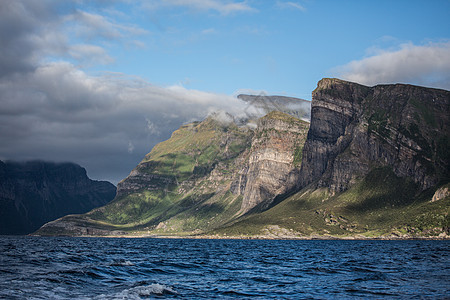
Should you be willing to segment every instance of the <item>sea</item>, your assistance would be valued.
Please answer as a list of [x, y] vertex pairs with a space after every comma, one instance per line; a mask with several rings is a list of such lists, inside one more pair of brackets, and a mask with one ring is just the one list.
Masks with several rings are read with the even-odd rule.
[[212, 299], [450, 299], [450, 241], [422, 240], [389, 241], [385, 240], [251, 240], [203, 239], [115, 238], [34, 237], [29, 236], [0, 236], [0, 299]]

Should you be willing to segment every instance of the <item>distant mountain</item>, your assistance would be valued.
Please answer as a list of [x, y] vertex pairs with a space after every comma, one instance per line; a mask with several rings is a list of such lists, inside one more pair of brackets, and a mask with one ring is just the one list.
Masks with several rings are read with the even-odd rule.
[[116, 193], [115, 185], [105, 181], [96, 181], [88, 179], [85, 169], [73, 163], [54, 163], [38, 161], [22, 162], [0, 162], [0, 234], [27, 234], [33, 232], [45, 223], [51, 221], [68, 214], [84, 213], [96, 207], [104, 205], [113, 199]]
[[156, 146], [118, 187], [117, 197], [109, 204], [83, 215], [67, 216], [43, 226], [37, 233], [44, 235], [106, 235], [125, 234], [148, 235], [207, 235], [217, 237], [310, 238], [383, 238], [450, 237], [450, 113], [450, 91], [400, 84], [369, 87], [337, 79], [322, 79], [313, 93], [310, 123], [288, 114], [289, 101], [282, 97], [254, 99], [259, 96], [239, 95], [241, 99], [270, 112], [258, 120], [256, 125], [247, 126], [228, 118], [212, 116], [203, 121], [186, 125], [175, 131], [170, 139]]

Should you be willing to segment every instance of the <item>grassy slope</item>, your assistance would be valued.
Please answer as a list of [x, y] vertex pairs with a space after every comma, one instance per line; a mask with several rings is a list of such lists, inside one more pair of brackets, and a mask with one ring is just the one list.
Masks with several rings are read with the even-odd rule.
[[[250, 149], [250, 142], [254, 132], [232, 125], [223, 125], [211, 119], [202, 122], [186, 125], [175, 131], [170, 139], [157, 145], [142, 161], [150, 166], [145, 171], [149, 173], [176, 177], [181, 186], [169, 186], [164, 189], [152, 191], [141, 191], [116, 200], [109, 205], [90, 213], [89, 218], [91, 222], [127, 231], [144, 232], [155, 234], [184, 234], [205, 232], [223, 225], [235, 218], [241, 207], [242, 196], [233, 195], [230, 191], [230, 183], [241, 166], [234, 161], [238, 156], [245, 161], [246, 150]], [[296, 126], [305, 126], [305, 122], [279, 112], [272, 112], [263, 118], [268, 119], [278, 119]], [[211, 181], [209, 174], [213, 168], [222, 177]], [[302, 155], [297, 155], [296, 163], [300, 164]], [[183, 182], [189, 182], [188, 188], [183, 186]]]
[[[449, 228], [450, 197], [434, 202], [429, 202], [436, 189], [420, 193], [414, 183], [398, 177], [388, 168], [373, 169], [371, 173], [348, 190], [333, 196], [325, 189], [313, 190], [305, 189], [287, 199], [265, 212], [243, 217], [229, 225], [239, 210], [242, 198], [229, 193], [230, 177], [237, 172], [235, 158], [249, 148], [252, 133], [233, 126], [223, 126], [210, 119], [203, 122], [186, 125], [175, 131], [169, 140], [159, 144], [144, 158], [143, 163], [149, 163], [145, 172], [175, 177], [180, 185], [165, 186], [162, 190], [142, 191], [117, 199], [105, 207], [93, 211], [86, 215], [65, 217], [82, 225], [110, 230], [121, 230], [131, 232], [176, 235], [204, 233], [233, 236], [266, 235], [289, 237], [318, 235], [349, 236], [361, 235], [369, 237], [375, 237], [386, 234], [395, 234], [400, 236], [435, 235]], [[207, 176], [213, 168], [224, 177], [213, 182]], [[297, 164], [301, 163], [302, 144], [295, 155]], [[272, 113], [271, 118], [285, 118], [284, 115]], [[228, 135], [227, 150], [221, 145]], [[229, 226], [218, 229], [225, 224]]]
[[246, 217], [231, 226], [214, 231], [215, 234], [238, 236], [270, 234], [283, 237], [294, 236], [329, 235], [342, 237], [359, 235], [369, 237], [376, 237], [382, 235], [394, 235], [411, 237], [424, 235], [429, 236], [438, 235], [443, 229], [448, 231], [450, 206], [450, 197], [434, 202], [429, 202], [435, 190], [419, 192], [413, 182], [398, 177], [388, 168], [379, 168], [373, 170], [368, 176], [348, 190], [344, 192], [333, 196], [329, 195], [326, 189], [312, 190], [305, 189], [287, 199], [271, 209], [260, 214]]
[[[162, 185], [160, 189], [152, 190], [143, 190], [117, 198], [109, 204], [84, 215], [68, 216], [65, 220], [75, 221], [78, 225], [101, 229], [140, 233], [176, 234], [191, 233], [199, 228], [211, 229], [223, 224], [235, 215], [240, 208], [242, 198], [229, 192], [229, 186], [238, 166], [234, 162], [237, 157], [250, 146], [252, 131], [247, 128], [240, 128], [233, 124], [222, 124], [210, 118], [200, 123], [197, 122], [183, 126], [172, 134], [170, 139], [155, 146], [142, 162], [141, 172], [175, 178], [175, 184], [167, 185]], [[213, 169], [216, 173], [216, 177], [211, 180], [210, 174]]]

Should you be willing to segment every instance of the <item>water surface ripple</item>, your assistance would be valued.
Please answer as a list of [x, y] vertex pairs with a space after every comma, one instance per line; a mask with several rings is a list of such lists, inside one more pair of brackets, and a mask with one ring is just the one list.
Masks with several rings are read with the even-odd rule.
[[163, 239], [66, 238], [21, 237], [1, 236], [0, 241], [0, 298], [9, 299], [145, 299], [158, 298], [203, 299], [219, 298], [226, 299], [320, 299], [353, 298], [443, 299], [450, 298], [450, 241], [344, 241], [238, 240]]

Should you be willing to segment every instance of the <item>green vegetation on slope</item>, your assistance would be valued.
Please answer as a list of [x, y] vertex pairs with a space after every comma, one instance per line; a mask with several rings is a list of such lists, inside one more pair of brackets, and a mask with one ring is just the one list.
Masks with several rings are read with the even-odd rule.
[[119, 230], [127, 232], [169, 234], [175, 233], [180, 234], [184, 232], [191, 233], [200, 228], [207, 230], [220, 226], [238, 213], [241, 205], [242, 197], [231, 193], [230, 188], [231, 181], [239, 166], [235, 161], [237, 157], [249, 148], [253, 131], [246, 127], [238, 127], [234, 123], [224, 124], [211, 117], [204, 121], [185, 125], [173, 133], [170, 139], [155, 146], [136, 169], [139, 174], [143, 174], [138, 184], [142, 185], [141, 189], [119, 196], [107, 206], [94, 210], [84, 216], [72, 216], [71, 220], [82, 226], [111, 230]]
[[[317, 157], [318, 161], [312, 161], [310, 152], [305, 152], [313, 169], [322, 164], [329, 166], [321, 178], [314, 178], [309, 186], [292, 195], [296, 188], [295, 171], [289, 179], [276, 180], [282, 169], [275, 164], [281, 156], [299, 170], [302, 165], [304, 144], [307, 128], [303, 121], [275, 111], [258, 120], [258, 126], [255, 130], [230, 124], [224, 124], [213, 118], [183, 126], [175, 132], [169, 140], [157, 145], [123, 183], [123, 193], [110, 204], [85, 215], [66, 218], [72, 222], [108, 231], [117, 230], [139, 234], [174, 235], [212, 235], [234, 237], [273, 237], [277, 238], [316, 237], [389, 237], [411, 238], [426, 236], [448, 237], [450, 224], [449, 169], [449, 143], [447, 122], [442, 113], [445, 109], [445, 98], [435, 98], [424, 89], [401, 85], [388, 85], [371, 88], [334, 79], [324, 79], [319, 83], [316, 96], [329, 104], [346, 107], [354, 116], [348, 120], [331, 109], [323, 113], [323, 125], [318, 117], [318, 133], [339, 126], [326, 122], [327, 118], [348, 123], [344, 139], [338, 141], [342, 146], [330, 150], [338, 152]], [[256, 191], [251, 201], [257, 205], [268, 194], [276, 199], [260, 209], [246, 209], [245, 205], [250, 203], [248, 196], [252, 188]], [[320, 154], [329, 145], [317, 141], [309, 150]], [[398, 172], [397, 162], [407, 162], [406, 173]], [[287, 181], [295, 182], [286, 193], [278, 187], [288, 186]], [[333, 185], [331, 175], [340, 176], [338, 184]], [[428, 101], [436, 101], [440, 106], [427, 106]], [[344, 168], [333, 173], [332, 166]], [[334, 154], [339, 160], [339, 164], [335, 164]], [[423, 191], [439, 181], [438, 185]], [[431, 198], [439, 193], [438, 200]], [[418, 94], [418, 100], [411, 96]], [[404, 174], [402, 178], [394, 174]]]
[[450, 196], [435, 202], [430, 201], [435, 189], [420, 192], [414, 183], [407, 179], [397, 177], [389, 167], [373, 169], [365, 178], [345, 192], [333, 196], [324, 188], [315, 190], [307, 188], [294, 195], [272, 208], [260, 214], [243, 217], [237, 222], [230, 226], [215, 230], [214, 234], [233, 236], [247, 236], [270, 235], [282, 237], [320, 236], [327, 235], [338, 237], [361, 235], [361, 237], [376, 237], [383, 235], [394, 237], [432, 236], [449, 231]]

